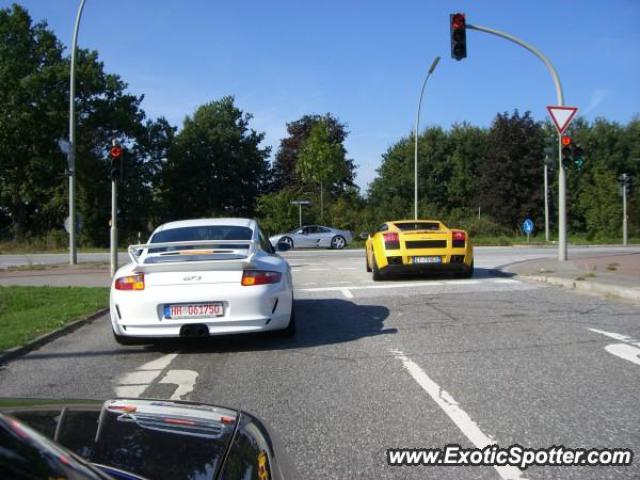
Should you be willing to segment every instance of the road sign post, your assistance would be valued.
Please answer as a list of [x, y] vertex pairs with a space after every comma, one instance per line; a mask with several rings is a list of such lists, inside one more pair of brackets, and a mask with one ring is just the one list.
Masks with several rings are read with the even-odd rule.
[[574, 117], [578, 109], [575, 107], [565, 107], [561, 101], [558, 106], [547, 106], [547, 109], [552, 119], [558, 133], [558, 151], [559, 169], [558, 178], [559, 200], [558, 210], [559, 230], [558, 240], [559, 246], [559, 252], [558, 257], [559, 261], [567, 261], [567, 225], [566, 202], [566, 171], [563, 164], [563, 151], [562, 135]]
[[531, 234], [534, 230], [534, 223], [530, 218], [526, 218], [528, 219], [525, 219], [522, 225], [522, 230], [527, 236], [527, 243], [531, 242], [530, 241], [530, 236]]
[[301, 229], [302, 227], [302, 205], [310, 205], [311, 202], [307, 200], [295, 200], [290, 202], [293, 205], [298, 205], [299, 209], [299, 225]]

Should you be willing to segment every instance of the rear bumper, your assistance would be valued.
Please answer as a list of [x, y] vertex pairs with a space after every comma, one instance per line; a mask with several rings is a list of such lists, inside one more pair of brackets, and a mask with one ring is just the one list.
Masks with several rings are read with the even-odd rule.
[[[110, 312], [112, 327], [115, 333], [122, 336], [139, 337], [178, 337], [182, 326], [190, 324], [206, 325], [210, 335], [220, 335], [250, 333], [284, 329], [289, 323], [293, 299], [292, 290], [284, 280], [280, 284], [244, 287], [240, 285], [211, 285], [210, 291], [198, 289], [171, 286], [161, 287], [157, 286], [143, 291], [111, 291]], [[224, 306], [224, 316], [204, 319], [172, 319], [164, 317], [164, 304], [195, 303], [201, 302], [222, 302]]]
[[440, 264], [390, 264], [380, 269], [381, 272], [386, 273], [427, 273], [450, 272], [460, 273], [469, 271], [470, 267], [464, 263], [442, 263]]

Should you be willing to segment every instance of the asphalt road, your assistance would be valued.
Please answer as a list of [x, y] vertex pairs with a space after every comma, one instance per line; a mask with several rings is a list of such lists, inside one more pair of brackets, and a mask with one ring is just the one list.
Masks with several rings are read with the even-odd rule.
[[403, 279], [374, 284], [364, 270], [362, 251], [291, 252], [287, 254], [294, 273], [299, 334], [292, 340], [263, 336], [213, 338], [202, 344], [171, 343], [145, 347], [120, 347], [112, 341], [106, 317], [9, 364], [0, 371], [0, 395], [5, 396], [106, 398], [117, 394], [167, 398], [172, 396], [244, 408], [262, 417], [279, 433], [303, 479], [335, 478], [482, 479], [486, 478], [577, 479], [640, 478], [640, 458], [628, 467], [567, 467], [535, 466], [525, 470], [499, 470], [492, 467], [388, 466], [385, 458], [388, 447], [441, 448], [450, 443], [469, 447], [491, 441], [505, 448], [516, 443], [526, 447], [630, 448], [640, 455], [640, 307], [629, 304], [572, 293], [559, 288], [524, 282], [493, 270], [509, 262], [556, 254], [548, 249], [478, 248], [474, 279]]

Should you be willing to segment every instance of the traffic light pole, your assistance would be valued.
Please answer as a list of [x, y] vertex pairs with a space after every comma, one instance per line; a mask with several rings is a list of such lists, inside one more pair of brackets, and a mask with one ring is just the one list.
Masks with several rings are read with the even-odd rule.
[[117, 180], [112, 178], [112, 180], [111, 211], [112, 209], [111, 217], [110, 240], [110, 268], [111, 276], [113, 277], [118, 268], [118, 241], [117, 218]]
[[[113, 168], [112, 171], [112, 184], [111, 207], [110, 243], [110, 267], [111, 277], [113, 277], [118, 268], [118, 241], [117, 218], [117, 174], [113, 174]], [[116, 140], [113, 140], [112, 152], [117, 146]], [[120, 154], [116, 157], [116, 161], [121, 161], [121, 149]]]
[[[561, 134], [558, 134], [558, 149], [559, 171], [558, 178], [559, 202], [558, 222], [559, 226], [558, 257], [559, 261], [567, 261], [567, 228], [566, 205], [566, 181], [565, 172], [562, 163], [562, 153]], [[552, 77], [555, 86], [558, 106], [564, 106], [564, 97], [562, 87], [558, 73], [550, 60], [535, 47], [512, 35], [498, 30], [476, 25], [472, 25], [467, 23], [465, 28], [492, 34], [508, 40], [526, 49], [532, 53], [544, 63]]]
[[627, 207], [627, 179], [628, 177], [626, 173], [622, 173], [622, 186], [623, 208], [623, 246], [627, 246], [628, 242]]
[[544, 168], [544, 199], [545, 221], [545, 241], [549, 242], [550, 237], [549, 226], [549, 213], [548, 190], [548, 157], [545, 157]]
[[75, 75], [77, 40], [80, 22], [85, 2], [85, 0], [81, 0], [77, 13], [72, 40], [71, 51], [70, 76], [69, 120], [69, 148], [68, 155], [69, 177], [69, 261], [71, 265], [77, 264], [77, 242], [76, 235], [77, 231], [76, 208], [76, 201], [75, 197], [76, 191], [76, 143], [75, 120]]

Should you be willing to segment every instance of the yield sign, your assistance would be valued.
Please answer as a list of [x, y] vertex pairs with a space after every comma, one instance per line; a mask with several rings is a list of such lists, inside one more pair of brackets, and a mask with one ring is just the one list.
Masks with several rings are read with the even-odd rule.
[[559, 134], [562, 134], [566, 129], [573, 119], [579, 109], [576, 107], [554, 106], [547, 106], [547, 109], [556, 127]]

